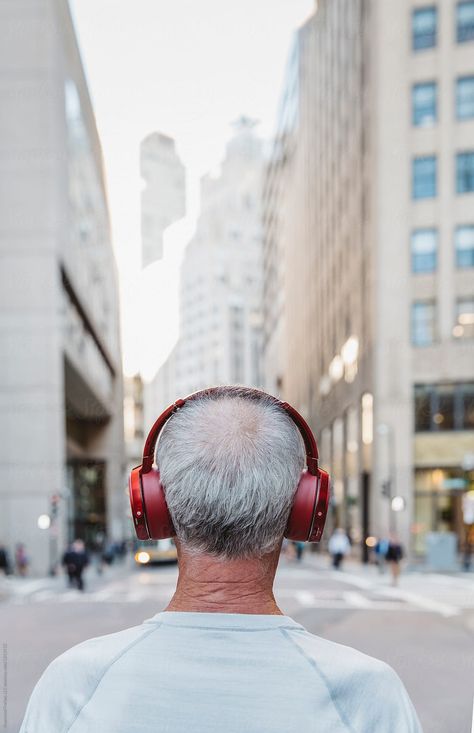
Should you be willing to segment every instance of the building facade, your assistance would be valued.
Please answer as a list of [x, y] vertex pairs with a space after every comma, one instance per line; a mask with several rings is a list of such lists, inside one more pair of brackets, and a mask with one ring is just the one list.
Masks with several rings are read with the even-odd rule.
[[[285, 305], [283, 324], [283, 394], [305, 413], [319, 436], [323, 461], [333, 474], [332, 523], [345, 526], [366, 554], [365, 538], [397, 530], [413, 557], [426, 554], [431, 532], [452, 532], [461, 551], [469, 528], [463, 520], [463, 496], [473, 488], [474, 292], [474, 2], [443, 2], [336, 0], [318, 3], [316, 12], [298, 32], [298, 114], [291, 181], [299, 195], [285, 199], [286, 218], [293, 223], [284, 243]], [[268, 251], [264, 268], [266, 282], [270, 277]], [[274, 247], [266, 223], [265, 242]]]
[[262, 298], [263, 331], [262, 354], [264, 379], [267, 391], [275, 396], [283, 393], [286, 386], [283, 382], [284, 369], [285, 307], [285, 278], [286, 266], [285, 253], [291, 251], [291, 238], [294, 234], [292, 214], [296, 207], [295, 198], [299, 192], [297, 185], [298, 179], [296, 172], [298, 129], [299, 121], [300, 43], [305, 31], [301, 30], [296, 36], [287, 64], [285, 89], [280, 102], [277, 127], [270, 156], [264, 171], [262, 199], [262, 235], [263, 239], [262, 258], [263, 277]]
[[140, 148], [140, 170], [144, 185], [141, 197], [142, 266], [144, 267], [162, 258], [163, 254], [163, 234], [165, 229], [185, 215], [186, 186], [185, 169], [175, 149], [175, 141], [168, 136], [158, 132], [153, 132], [142, 141]]
[[100, 144], [67, 1], [61, 0], [18, 1], [0, 7], [1, 120], [0, 125], [0, 246], [2, 255], [0, 316], [2, 333], [0, 451], [0, 537], [12, 550], [15, 542], [25, 542], [33, 575], [53, 570], [67, 541], [78, 535], [93, 547], [96, 536], [107, 533], [111, 539], [122, 539], [125, 514], [122, 389], [116, 268], [112, 250]]
[[253, 131], [254, 122], [246, 119], [238, 121], [236, 133], [228, 145], [218, 176], [206, 175], [201, 182], [201, 207], [195, 233], [186, 249], [180, 275], [180, 321], [178, 342], [166, 363], [160, 369], [155, 379], [153, 410], [156, 414], [176, 398], [211, 385], [232, 384], [262, 385], [261, 351], [262, 345], [261, 289], [262, 285], [261, 192], [263, 165], [262, 144]]
[[145, 440], [144, 429], [144, 397], [143, 382], [139, 374], [124, 377], [124, 429], [125, 453], [127, 462], [126, 469], [127, 478], [132, 469], [142, 462], [143, 450]]

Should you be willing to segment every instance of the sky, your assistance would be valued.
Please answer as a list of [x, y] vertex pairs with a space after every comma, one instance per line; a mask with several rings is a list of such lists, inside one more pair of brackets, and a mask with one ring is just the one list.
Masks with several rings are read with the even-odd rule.
[[[260, 120], [258, 132], [263, 138], [271, 138], [283, 84], [285, 67], [294, 31], [311, 13], [315, 0], [109, 0], [70, 0], [71, 7], [103, 149], [114, 245], [119, 272], [124, 373], [130, 375], [139, 371], [146, 381], [150, 379], [167, 356], [178, 335], [178, 288], [179, 266], [186, 244], [192, 235], [198, 210], [198, 182], [202, 175], [217, 168], [223, 156], [226, 142], [232, 134], [231, 122], [244, 115]], [[187, 169], [187, 217], [166, 230], [164, 259], [140, 271], [140, 207], [139, 144], [146, 135], [157, 129], [175, 138], [178, 152]]]

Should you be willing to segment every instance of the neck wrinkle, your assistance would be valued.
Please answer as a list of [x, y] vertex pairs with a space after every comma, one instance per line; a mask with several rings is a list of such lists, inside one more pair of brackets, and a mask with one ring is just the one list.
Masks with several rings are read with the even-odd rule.
[[279, 551], [258, 559], [225, 561], [208, 556], [190, 555], [178, 546], [179, 574], [176, 590], [165, 611], [174, 611], [259, 614], [268, 615], [283, 615], [276, 603], [273, 593], [273, 583], [279, 556]]

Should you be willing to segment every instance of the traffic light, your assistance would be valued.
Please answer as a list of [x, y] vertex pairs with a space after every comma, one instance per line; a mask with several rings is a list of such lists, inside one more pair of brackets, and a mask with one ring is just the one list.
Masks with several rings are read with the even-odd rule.
[[51, 518], [53, 519], [57, 517], [59, 506], [60, 499], [61, 497], [57, 494], [53, 494], [51, 497]]
[[382, 495], [388, 498], [390, 498], [391, 492], [391, 482], [392, 481], [388, 480], [384, 482], [383, 481], [381, 491]]

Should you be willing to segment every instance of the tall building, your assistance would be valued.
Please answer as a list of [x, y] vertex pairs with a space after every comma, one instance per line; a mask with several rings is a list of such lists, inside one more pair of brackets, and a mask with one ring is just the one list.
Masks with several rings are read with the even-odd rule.
[[142, 462], [143, 450], [145, 438], [144, 433], [144, 398], [143, 383], [139, 374], [135, 374], [134, 376], [124, 377], [124, 428], [125, 450], [127, 462], [126, 471], [127, 477], [132, 469]]
[[243, 118], [237, 125], [236, 135], [229, 142], [219, 176], [206, 175], [201, 181], [201, 209], [195, 233], [186, 250], [180, 276], [180, 326], [178, 342], [169, 359], [160, 370], [156, 378], [154, 410], [155, 414], [175, 398], [211, 385], [224, 384], [244, 384], [258, 386], [262, 384], [261, 363], [262, 320], [261, 311], [261, 188], [263, 164], [262, 144], [253, 131], [254, 122]]
[[26, 543], [33, 574], [41, 574], [54, 567], [67, 540], [80, 535], [91, 545], [98, 534], [107, 532], [113, 540], [123, 537], [125, 515], [122, 388], [116, 268], [111, 243], [100, 144], [74, 31], [66, 0], [20, 0], [0, 5], [0, 61], [2, 76], [0, 83], [0, 243], [2, 262], [0, 273], [0, 324], [3, 354], [0, 363], [0, 396], [2, 403], [0, 426], [0, 539], [12, 548], [17, 541]]
[[158, 132], [154, 132], [146, 137], [142, 142], [140, 148], [140, 170], [145, 185], [142, 192], [141, 201], [142, 261], [143, 268], [160, 259], [163, 254], [163, 235], [165, 228], [185, 216], [185, 200], [186, 192], [185, 169], [175, 149], [175, 141], [168, 136]]
[[172, 404], [180, 395], [176, 391], [176, 372], [175, 368], [176, 364], [176, 360], [177, 346], [175, 345], [166, 360], [157, 371], [152, 380], [144, 383], [144, 388], [143, 392], [144, 400], [144, 427], [145, 431], [149, 430], [157, 418], [165, 408]]
[[298, 124], [300, 45], [304, 30], [296, 35], [287, 66], [285, 90], [281, 100], [278, 118], [278, 127], [274, 137], [272, 151], [265, 169], [262, 199], [263, 241], [263, 266], [264, 270], [262, 295], [263, 335], [262, 351], [263, 371], [267, 391], [275, 396], [285, 391], [284, 377], [285, 301], [285, 293], [286, 253], [291, 252], [294, 223], [290, 217], [296, 205], [294, 199], [300, 190], [294, 185], [297, 181], [296, 152]]
[[[281, 320], [282, 394], [305, 413], [319, 436], [323, 462], [333, 473], [332, 523], [344, 524], [364, 549], [365, 537], [397, 529], [413, 557], [427, 553], [431, 532], [450, 532], [462, 549], [468, 527], [463, 520], [463, 497], [474, 484], [474, 2], [447, 0], [439, 2], [352, 0], [320, 0], [314, 14], [297, 33], [294, 62], [286, 86], [287, 98], [296, 100], [292, 137], [296, 142], [284, 167], [278, 166], [279, 147], [265, 179], [265, 314], [275, 312], [271, 297], [272, 260], [277, 259], [280, 276], [284, 278], [284, 312]], [[272, 190], [291, 186], [292, 193], [279, 202]], [[265, 344], [271, 343], [274, 328], [265, 319]], [[270, 221], [283, 213], [286, 226], [272, 229]]]

